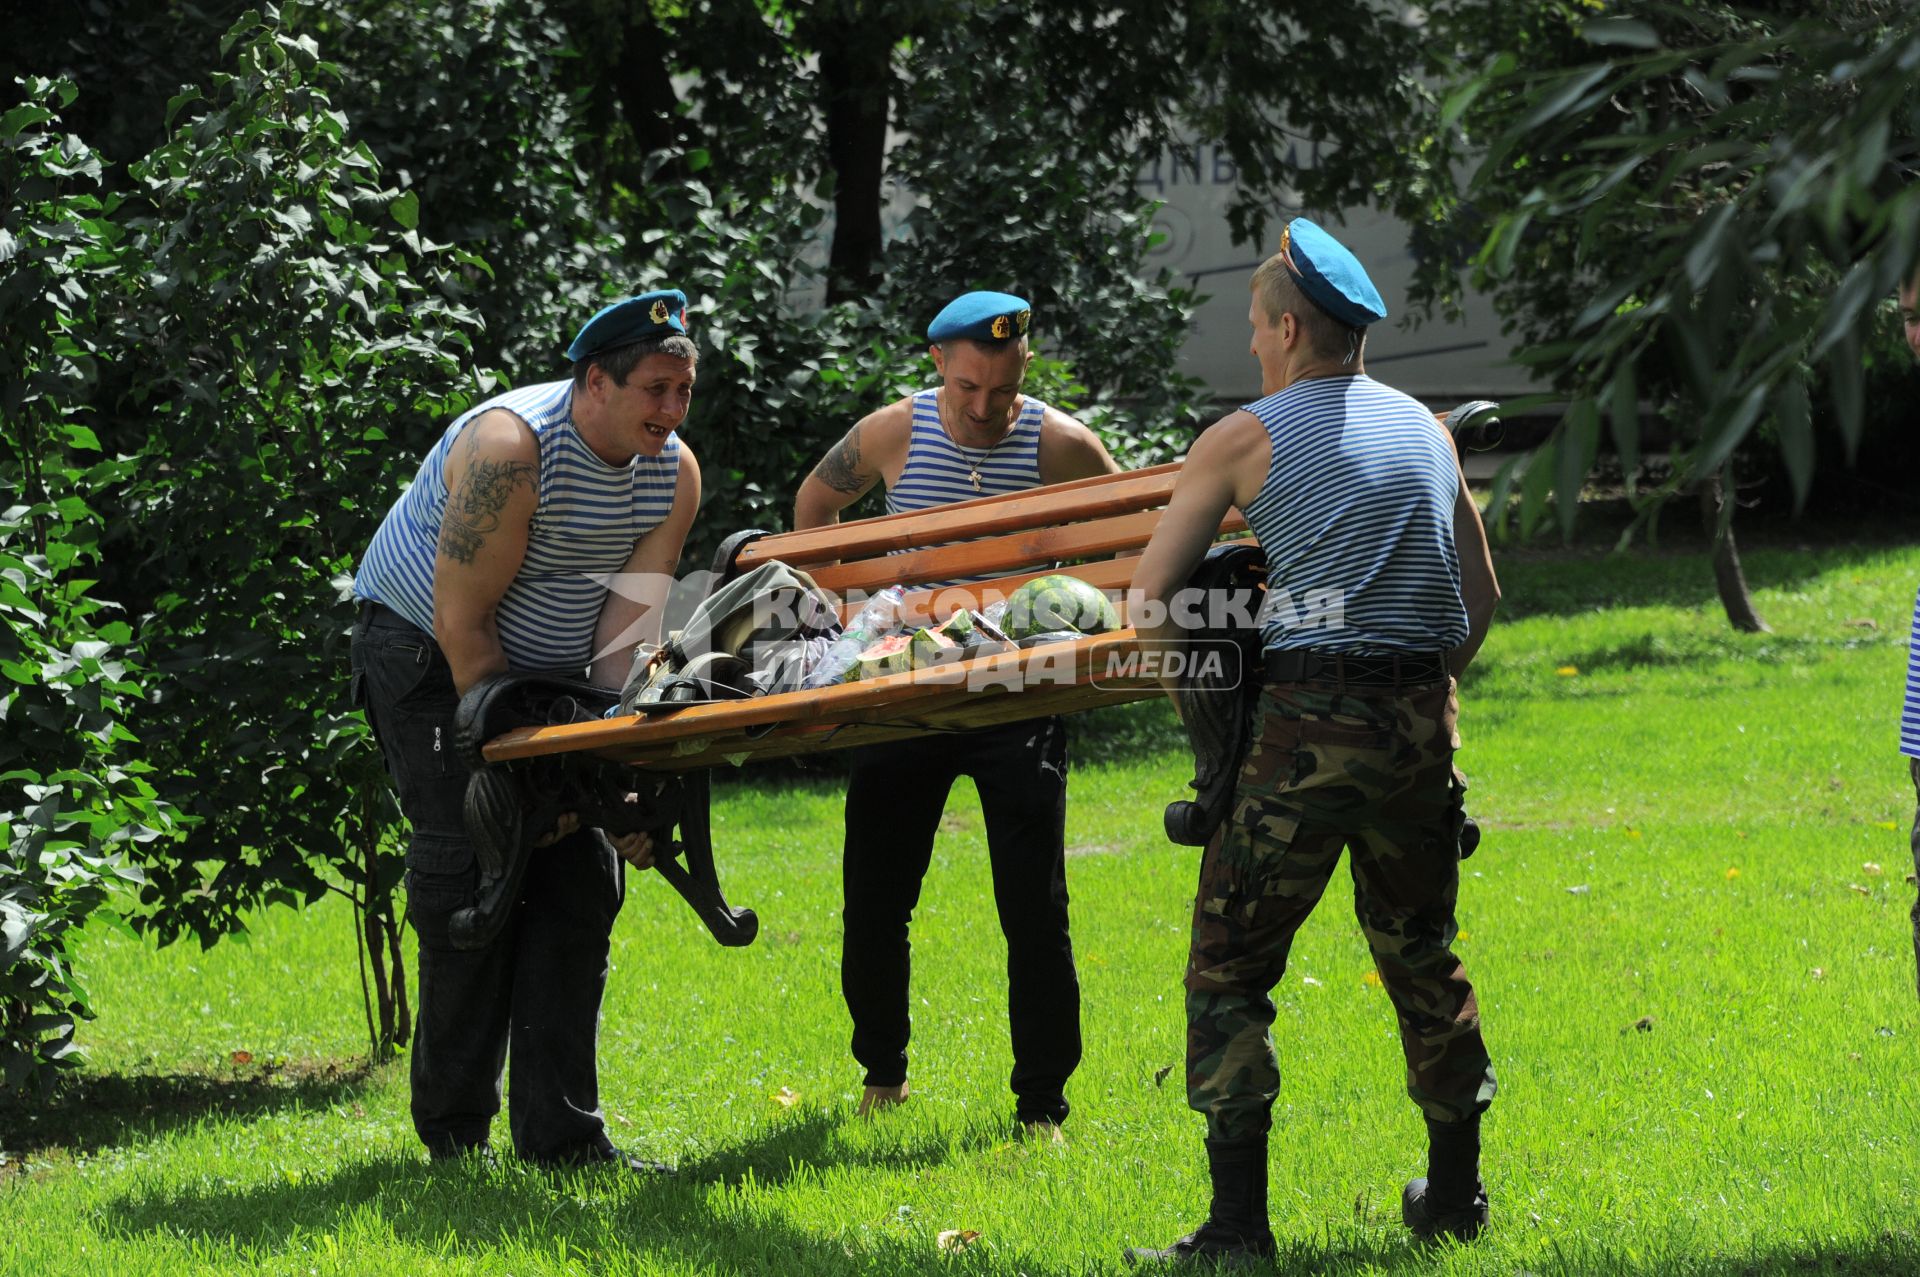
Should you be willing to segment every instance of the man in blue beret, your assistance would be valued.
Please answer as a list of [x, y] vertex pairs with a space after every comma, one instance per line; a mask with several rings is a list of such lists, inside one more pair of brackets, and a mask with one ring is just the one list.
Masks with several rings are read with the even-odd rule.
[[[1067, 747], [1062, 723], [1048, 719], [853, 750], [845, 811], [843, 992], [853, 1021], [852, 1051], [865, 1072], [861, 1114], [901, 1102], [908, 1096], [909, 927], [950, 787], [959, 776], [972, 777], [981, 796], [998, 916], [1008, 944], [1009, 1013], [1014, 1062], [1011, 1077], [1018, 1130], [1056, 1137], [1069, 1109], [1063, 1087], [1081, 1057], [1078, 986], [1069, 932], [1064, 847]], [[887, 512], [915, 510], [1118, 471], [1096, 434], [1068, 415], [1022, 392], [1030, 353], [1031, 308], [1020, 296], [973, 291], [941, 309], [927, 330], [939, 384], [888, 405], [857, 422], [803, 482], [796, 497], [795, 528], [826, 526], [878, 483], [885, 483]]]
[[[1227, 819], [1203, 855], [1186, 978], [1188, 1102], [1206, 1117], [1212, 1202], [1204, 1224], [1165, 1249], [1128, 1251], [1128, 1258], [1194, 1264], [1257, 1259], [1275, 1252], [1266, 1210], [1268, 1129], [1280, 1082], [1270, 1028], [1292, 938], [1320, 898], [1345, 848], [1351, 856], [1356, 912], [1401, 1028], [1408, 1092], [1427, 1120], [1430, 1172], [1403, 1189], [1402, 1218], [1418, 1237], [1473, 1238], [1489, 1218], [1478, 1171], [1480, 1117], [1496, 1091], [1473, 988], [1453, 951], [1463, 790], [1452, 764], [1457, 743], [1455, 683], [1485, 638], [1499, 594], [1486, 539], [1448, 433], [1420, 403], [1368, 377], [1363, 364], [1366, 329], [1387, 311], [1360, 262], [1331, 235], [1302, 217], [1283, 230], [1279, 251], [1254, 272], [1249, 318], [1264, 397], [1216, 423], [1198, 438], [1134, 577], [1133, 615], [1150, 615], [1186, 583], [1230, 506], [1243, 513], [1267, 555], [1267, 598], [1260, 615], [1265, 666], [1256, 733]], [[1142, 636], [1176, 641], [1183, 633], [1171, 617]]]
[[453, 747], [455, 706], [475, 683], [504, 671], [561, 673], [620, 688], [637, 642], [658, 640], [662, 605], [700, 499], [700, 471], [678, 432], [688, 411], [698, 361], [681, 292], [666, 289], [610, 304], [587, 321], [568, 349], [571, 376], [498, 394], [455, 419], [374, 534], [353, 583], [361, 611], [351, 639], [354, 699], [367, 713], [412, 830], [407, 860], [408, 910], [419, 939], [418, 1015], [410, 1062], [414, 1127], [434, 1160], [485, 1148], [500, 1101], [503, 1063], [511, 1053], [510, 1130], [516, 1154], [541, 1165], [609, 1163], [648, 1167], [614, 1149], [603, 1126], [597, 1089], [596, 1038], [612, 925], [624, 896], [622, 859], [644, 869], [653, 852], [644, 833], [613, 839], [565, 820], [560, 834], [528, 867], [522, 896], [498, 938], [482, 950], [457, 950], [448, 939], [449, 918], [475, 897], [479, 870], [461, 816], [468, 776]]

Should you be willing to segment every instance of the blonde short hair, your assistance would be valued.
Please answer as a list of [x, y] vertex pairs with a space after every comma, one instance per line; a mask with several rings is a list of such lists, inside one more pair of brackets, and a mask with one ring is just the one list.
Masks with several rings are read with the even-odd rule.
[[1293, 314], [1309, 349], [1318, 356], [1342, 359], [1362, 351], [1366, 330], [1342, 323], [1313, 303], [1297, 285], [1280, 254], [1275, 254], [1262, 263], [1253, 273], [1251, 288], [1271, 325], [1278, 326], [1283, 313]]

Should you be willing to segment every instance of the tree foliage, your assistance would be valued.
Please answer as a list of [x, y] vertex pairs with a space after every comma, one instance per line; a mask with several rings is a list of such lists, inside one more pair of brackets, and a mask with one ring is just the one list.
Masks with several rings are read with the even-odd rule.
[[442, 280], [448, 292], [485, 320], [466, 357], [472, 367], [507, 370], [517, 381], [546, 377], [579, 324], [627, 281], [628, 266], [597, 168], [598, 149], [586, 124], [589, 89], [577, 79], [581, 60], [558, 17], [546, 6], [460, 0], [423, 0], [410, 4], [339, 0], [311, 7], [303, 22], [329, 62], [344, 69], [327, 96], [347, 118], [352, 137], [378, 158], [384, 179], [418, 200], [418, 224], [436, 239], [483, 256], [489, 269], [463, 271]]
[[0, 1089], [39, 1085], [76, 1061], [75, 1024], [93, 1013], [68, 945], [73, 929], [117, 903], [143, 876], [128, 851], [171, 832], [175, 814], [157, 795], [127, 720], [139, 704], [143, 673], [134, 654], [134, 632], [118, 607], [95, 594], [107, 495], [136, 469], [130, 459], [104, 452], [85, 405], [103, 347], [96, 321], [102, 295], [120, 287], [123, 231], [115, 222], [116, 200], [100, 195], [101, 161], [82, 141], [58, 132], [60, 109], [75, 97], [73, 85], [37, 80], [23, 85], [25, 99], [0, 116], [0, 187], [12, 194], [0, 217], [0, 416], [7, 423], [0, 465], [0, 644], [0, 827], [7, 831], [0, 857]]
[[109, 542], [127, 578], [121, 592], [143, 612], [143, 642], [158, 677], [140, 720], [148, 758], [162, 771], [161, 790], [196, 822], [190, 836], [150, 863], [142, 920], [165, 940], [189, 930], [205, 943], [242, 928], [244, 910], [317, 895], [338, 882], [376, 920], [375, 965], [397, 964], [400, 944], [390, 902], [400, 860], [379, 853], [393, 820], [378, 758], [364, 724], [342, 695], [345, 642], [352, 617], [340, 585], [438, 422], [490, 385], [460, 362], [475, 320], [438, 285], [450, 266], [483, 267], [472, 255], [449, 253], [420, 234], [418, 196], [382, 185], [379, 165], [326, 94], [341, 72], [271, 10], [245, 16], [222, 38], [230, 67], [169, 104], [169, 140], [131, 168], [139, 212], [127, 220], [141, 285], [117, 318], [115, 341], [146, 354], [113, 425], [115, 444], [144, 461], [123, 491]]
[[1914, 261], [1920, 192], [1912, 177], [1920, 147], [1920, 19], [1910, 7], [1865, 0], [1746, 9], [1713, 2], [1674, 4], [1639, 1], [1590, 18], [1554, 5], [1532, 10], [1480, 74], [1453, 90], [1443, 113], [1487, 146], [1467, 195], [1486, 223], [1474, 270], [1523, 338], [1523, 356], [1570, 405], [1548, 445], [1504, 474], [1493, 507], [1503, 512], [1507, 481], [1519, 483], [1523, 534], [1545, 518], [1550, 498], [1566, 526], [1603, 437], [1609, 437], [1630, 480], [1639, 466], [1642, 404], [1660, 406], [1680, 448], [1671, 475], [1654, 491], [1636, 494], [1648, 513], [1668, 494], [1722, 474], [1735, 449], [1766, 428], [1776, 441], [1798, 503], [1806, 498], [1815, 456], [1812, 382], [1822, 376], [1849, 458], [1861, 435], [1863, 349], [1901, 272]]

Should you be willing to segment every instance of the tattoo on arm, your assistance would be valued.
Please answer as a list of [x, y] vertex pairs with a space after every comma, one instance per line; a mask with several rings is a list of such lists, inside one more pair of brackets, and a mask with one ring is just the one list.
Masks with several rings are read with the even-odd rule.
[[856, 424], [842, 440], [833, 447], [812, 474], [827, 486], [842, 493], [859, 494], [871, 483], [859, 475], [860, 457], [859, 441], [860, 427]]
[[535, 482], [536, 466], [525, 462], [501, 462], [478, 458], [470, 462], [443, 515], [439, 549], [455, 562], [471, 564], [488, 535], [499, 528], [503, 512], [516, 486]]

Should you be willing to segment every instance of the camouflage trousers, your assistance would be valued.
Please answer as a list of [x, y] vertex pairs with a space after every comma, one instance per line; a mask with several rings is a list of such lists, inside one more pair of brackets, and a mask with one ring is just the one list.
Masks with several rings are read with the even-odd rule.
[[1275, 1014], [1270, 992], [1283, 977], [1293, 937], [1321, 897], [1345, 847], [1351, 850], [1356, 913], [1397, 1016], [1411, 1097], [1429, 1118], [1458, 1121], [1484, 1111], [1496, 1089], [1472, 986], [1451, 947], [1457, 935], [1458, 839], [1464, 781], [1454, 769], [1457, 704], [1450, 684], [1396, 692], [1331, 688], [1309, 684], [1270, 685], [1261, 695], [1255, 739], [1238, 781], [1232, 812], [1203, 854], [1186, 978], [1188, 1103], [1207, 1118], [1210, 1138], [1240, 1139], [1266, 1132], [1280, 1080], [1270, 1029]]

